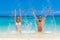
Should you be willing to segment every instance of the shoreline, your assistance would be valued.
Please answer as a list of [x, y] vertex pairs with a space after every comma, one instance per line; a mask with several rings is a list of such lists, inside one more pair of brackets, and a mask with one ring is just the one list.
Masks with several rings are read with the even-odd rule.
[[55, 35], [54, 33], [18, 33], [16, 34], [7, 34], [9, 35], [6, 34], [2, 36], [0, 36], [0, 39], [4, 40], [8, 40], [6, 39], [11, 40], [60, 40], [60, 34], [56, 35], [58, 34]]

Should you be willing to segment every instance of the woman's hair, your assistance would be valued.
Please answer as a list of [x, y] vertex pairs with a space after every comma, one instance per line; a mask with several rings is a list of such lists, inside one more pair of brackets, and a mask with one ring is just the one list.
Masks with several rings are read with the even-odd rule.
[[39, 22], [43, 21], [42, 20], [42, 16], [39, 17]]
[[20, 17], [17, 17], [16, 20], [16, 22], [20, 22]]

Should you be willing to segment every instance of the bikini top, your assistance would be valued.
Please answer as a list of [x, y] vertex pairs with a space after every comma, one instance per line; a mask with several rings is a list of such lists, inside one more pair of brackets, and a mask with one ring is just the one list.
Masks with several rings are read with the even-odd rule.
[[21, 22], [17, 23], [16, 21], [16, 25], [19, 26], [21, 25]]

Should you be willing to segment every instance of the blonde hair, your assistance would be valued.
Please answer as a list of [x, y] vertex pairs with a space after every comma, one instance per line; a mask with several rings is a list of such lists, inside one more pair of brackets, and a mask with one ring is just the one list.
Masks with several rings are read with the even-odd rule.
[[16, 22], [21, 22], [21, 20], [19, 16], [16, 20]]

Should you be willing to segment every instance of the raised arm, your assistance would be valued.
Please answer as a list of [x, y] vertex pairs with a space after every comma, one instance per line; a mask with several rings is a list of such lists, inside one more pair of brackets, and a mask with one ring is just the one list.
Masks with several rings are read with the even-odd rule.
[[50, 9], [48, 9], [48, 11], [44, 17], [43, 21], [44, 20], [45, 20], [50, 11]]
[[14, 10], [14, 19], [16, 23], [16, 10]]
[[32, 10], [32, 14], [33, 14], [36, 20], [37, 22], [38, 20], [38, 19], [35, 14], [34, 10]]
[[22, 20], [21, 17], [22, 19], [21, 15], [22, 17], [22, 10], [20, 8], [20, 20]]

